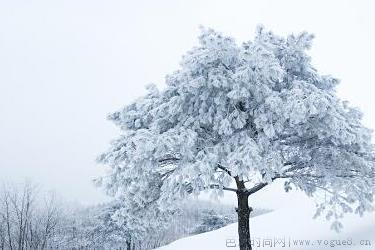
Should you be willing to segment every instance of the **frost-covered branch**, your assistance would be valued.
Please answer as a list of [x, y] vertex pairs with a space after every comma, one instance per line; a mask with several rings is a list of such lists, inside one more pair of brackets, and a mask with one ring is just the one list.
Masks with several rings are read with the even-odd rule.
[[268, 183], [264, 182], [266, 183], [261, 183], [257, 184], [253, 187], [249, 189], [246, 190], [246, 192], [249, 196], [250, 195], [259, 191], [268, 185]]
[[222, 170], [228, 174], [229, 176], [233, 177], [230, 171], [226, 168], [221, 165], [222, 164], [217, 164], [217, 168], [221, 169]]

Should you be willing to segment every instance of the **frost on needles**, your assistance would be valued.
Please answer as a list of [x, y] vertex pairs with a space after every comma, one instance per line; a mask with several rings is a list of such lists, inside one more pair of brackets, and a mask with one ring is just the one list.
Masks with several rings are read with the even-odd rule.
[[372, 209], [374, 189], [374, 146], [371, 141], [371, 130], [361, 124], [362, 113], [339, 99], [334, 90], [339, 81], [331, 76], [320, 74], [311, 64], [311, 60], [306, 51], [310, 48], [313, 36], [305, 32], [283, 38], [258, 27], [254, 40], [238, 45], [233, 39], [211, 29], [202, 29], [198, 46], [193, 48], [183, 56], [180, 69], [166, 77], [166, 87], [160, 90], [154, 85], [148, 86], [148, 94], [108, 116], [121, 130], [121, 134], [112, 143], [108, 151], [99, 157], [99, 161], [107, 166], [108, 174], [98, 180], [108, 193], [123, 201], [122, 217], [153, 218], [173, 210], [178, 201], [192, 194], [197, 194], [207, 189], [214, 195], [220, 195], [226, 190], [249, 195], [260, 190], [277, 179], [284, 179], [286, 192], [292, 188], [302, 190], [317, 202], [317, 215], [323, 215], [332, 222], [332, 227], [338, 231], [341, 227], [340, 218], [346, 213], [363, 213]]

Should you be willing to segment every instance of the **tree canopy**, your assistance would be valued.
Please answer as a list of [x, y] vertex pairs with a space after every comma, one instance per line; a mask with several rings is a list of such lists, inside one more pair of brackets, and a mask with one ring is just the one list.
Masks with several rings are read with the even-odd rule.
[[[253, 40], [239, 44], [232, 38], [210, 29], [203, 28], [199, 40], [199, 45], [191, 49], [182, 59], [180, 69], [166, 77], [166, 87], [159, 89], [154, 85], [148, 85], [148, 94], [108, 116], [121, 130], [121, 135], [113, 141], [109, 150], [99, 157], [99, 161], [108, 166], [108, 174], [99, 181], [111, 195], [123, 198], [125, 203], [134, 208], [141, 209], [154, 206], [163, 211], [172, 207], [173, 201], [207, 190], [219, 195], [225, 190], [238, 192], [238, 188], [233, 188], [233, 180], [239, 180], [246, 184], [241, 191], [251, 194], [280, 178], [285, 179], [285, 189], [289, 190], [293, 186], [316, 198], [318, 214], [324, 212], [327, 218], [333, 218], [333, 227], [338, 230], [341, 226], [338, 220], [344, 213], [353, 212], [361, 214], [371, 208], [374, 190], [374, 146], [371, 141], [371, 130], [361, 124], [362, 113], [337, 97], [335, 89], [339, 81], [328, 75], [322, 75], [312, 66], [310, 57], [307, 52], [311, 45], [313, 36], [305, 32], [285, 37], [280, 37], [259, 27]], [[318, 197], [322, 191], [326, 194], [324, 199]]]

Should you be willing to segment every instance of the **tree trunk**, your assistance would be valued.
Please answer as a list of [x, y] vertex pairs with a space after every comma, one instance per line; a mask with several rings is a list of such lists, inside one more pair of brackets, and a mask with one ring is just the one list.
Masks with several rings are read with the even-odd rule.
[[132, 241], [128, 240], [126, 242], [127, 247], [126, 250], [131, 250], [131, 242]]
[[238, 228], [239, 242], [240, 250], [250, 250], [252, 249], [251, 245], [250, 234], [249, 221], [251, 209], [248, 204], [248, 194], [244, 192], [245, 188], [243, 181], [239, 181], [238, 178], [236, 181], [238, 190], [237, 192], [238, 206], [237, 211], [236, 209], [238, 216]]

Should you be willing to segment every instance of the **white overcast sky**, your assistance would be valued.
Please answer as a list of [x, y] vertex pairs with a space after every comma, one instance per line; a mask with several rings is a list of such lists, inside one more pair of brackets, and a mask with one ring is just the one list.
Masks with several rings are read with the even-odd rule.
[[27, 178], [49, 189], [53, 189], [69, 200], [89, 204], [102, 201], [105, 196], [91, 184], [92, 177], [100, 174], [102, 167], [95, 163], [96, 156], [106, 149], [110, 140], [120, 132], [105, 118], [108, 113], [118, 109], [144, 93], [144, 86], [152, 82], [162, 86], [165, 74], [176, 70], [182, 54], [196, 44], [200, 25], [208, 26], [235, 37], [238, 42], [251, 39], [258, 23], [279, 34], [295, 33], [305, 30], [317, 35], [312, 50], [313, 63], [320, 72], [340, 78], [342, 82], [338, 89], [340, 95], [365, 112], [365, 125], [375, 129], [374, 65], [375, 51], [375, 5], [370, 1], [320, 1], [286, 0], [262, 1], [175, 0], [143, 1], [137, 0], [110, 1], [79, 0], [13, 1], [0, 0], [0, 179], [18, 181]]

